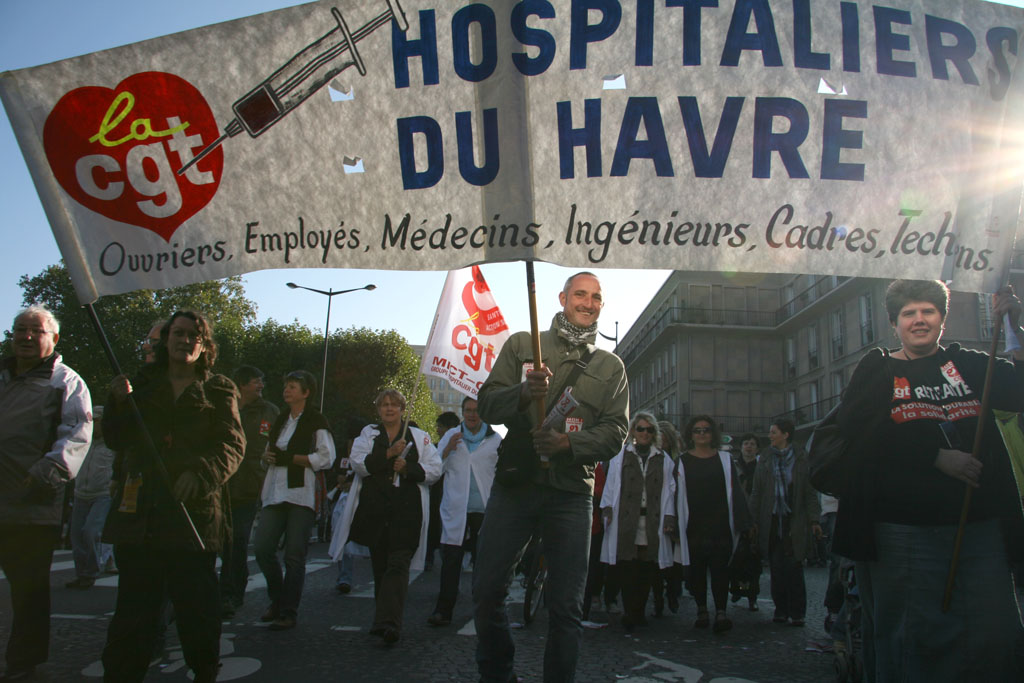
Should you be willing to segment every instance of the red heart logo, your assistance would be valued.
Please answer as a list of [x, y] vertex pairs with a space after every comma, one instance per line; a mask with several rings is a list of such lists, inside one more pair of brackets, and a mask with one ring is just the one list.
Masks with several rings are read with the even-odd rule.
[[126, 78], [113, 89], [93, 86], [78, 88], [63, 95], [48, 116], [43, 131], [44, 149], [52, 171], [63, 189], [83, 206], [114, 220], [153, 231], [169, 242], [176, 229], [213, 199], [223, 172], [223, 152], [219, 147], [180, 177], [176, 172], [219, 135], [217, 123], [209, 106], [196, 87], [176, 75], [162, 72], [142, 72]]

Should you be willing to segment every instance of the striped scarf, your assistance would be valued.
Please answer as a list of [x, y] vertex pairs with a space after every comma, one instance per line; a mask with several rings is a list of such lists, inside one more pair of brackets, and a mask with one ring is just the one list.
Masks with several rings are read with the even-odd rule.
[[597, 330], [597, 322], [585, 328], [574, 325], [567, 319], [563, 312], [559, 311], [556, 315], [556, 319], [555, 323], [559, 334], [574, 346], [585, 344], [594, 344], [596, 340]]
[[775, 504], [772, 513], [777, 516], [779, 527], [779, 536], [782, 537], [783, 519], [791, 514], [791, 509], [787, 501], [787, 491], [793, 480], [793, 470], [795, 455], [792, 444], [784, 451], [771, 447], [775, 487]]

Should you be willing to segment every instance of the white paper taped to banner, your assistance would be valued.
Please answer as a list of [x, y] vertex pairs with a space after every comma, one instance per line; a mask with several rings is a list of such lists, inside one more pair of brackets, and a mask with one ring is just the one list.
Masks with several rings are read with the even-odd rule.
[[159, 288], [269, 268], [316, 267], [448, 271], [483, 262], [534, 259], [575, 267], [643, 268], [949, 278], [957, 290], [993, 291], [1004, 274], [1018, 221], [1022, 180], [1022, 9], [973, 0], [951, 3], [899, 0], [886, 3], [722, 0], [715, 7], [595, 0], [586, 3], [343, 0], [294, 7], [1, 75], [1, 97], [81, 300], [138, 288]]

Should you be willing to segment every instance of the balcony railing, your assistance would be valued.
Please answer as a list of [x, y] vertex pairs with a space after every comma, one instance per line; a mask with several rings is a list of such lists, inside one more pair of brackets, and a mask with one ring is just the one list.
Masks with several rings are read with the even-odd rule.
[[785, 302], [776, 312], [777, 324], [787, 320], [808, 307], [815, 301], [851, 278], [844, 276], [821, 276], [811, 286], [796, 295], [789, 301]]
[[776, 323], [776, 312], [755, 311], [724, 309], [708, 309], [701, 307], [673, 307], [666, 310], [647, 324], [639, 336], [622, 355], [622, 360], [628, 365], [641, 351], [645, 349], [670, 325], [686, 324], [693, 325], [702, 325], [756, 327], [774, 327]]
[[800, 406], [793, 410], [782, 413], [773, 417], [772, 419], [791, 419], [796, 427], [807, 426], [817, 422], [823, 418], [839, 401], [840, 395], [839, 394], [823, 399], [815, 403], [811, 403]]

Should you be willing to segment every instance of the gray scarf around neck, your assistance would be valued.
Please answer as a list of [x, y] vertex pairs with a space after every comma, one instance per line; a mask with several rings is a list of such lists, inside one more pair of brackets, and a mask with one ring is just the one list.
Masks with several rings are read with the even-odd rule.
[[559, 334], [574, 346], [585, 344], [594, 344], [596, 341], [597, 329], [597, 322], [585, 328], [577, 326], [570, 322], [566, 317], [563, 312], [559, 311], [556, 315], [555, 320], [555, 325]]

